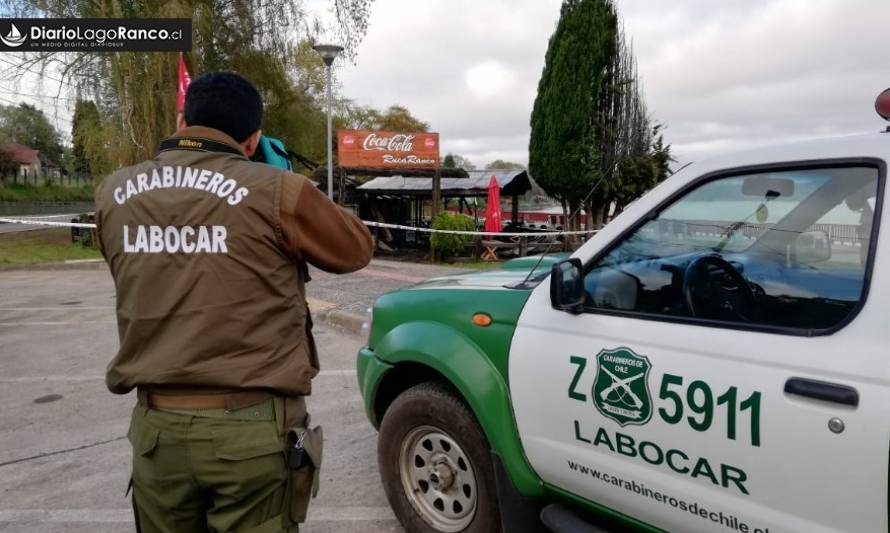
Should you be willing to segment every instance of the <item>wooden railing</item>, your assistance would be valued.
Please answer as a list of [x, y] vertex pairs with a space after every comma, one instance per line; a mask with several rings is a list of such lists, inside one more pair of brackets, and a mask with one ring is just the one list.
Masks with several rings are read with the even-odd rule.
[[[652, 230], [662, 235], [694, 236], [711, 237], [721, 237], [727, 234], [732, 224], [725, 221], [697, 220], [682, 221], [678, 220], [658, 220]], [[855, 244], [865, 240], [860, 234], [860, 226], [853, 224], [815, 224], [806, 231], [818, 231], [825, 232], [828, 236], [831, 242]], [[736, 230], [746, 237], [753, 239], [757, 238], [774, 225], [768, 224], [744, 223]]]

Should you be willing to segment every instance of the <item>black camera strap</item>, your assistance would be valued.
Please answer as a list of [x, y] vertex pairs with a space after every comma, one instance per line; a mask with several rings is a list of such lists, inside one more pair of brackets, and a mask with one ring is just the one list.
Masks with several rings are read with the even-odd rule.
[[198, 137], [173, 137], [162, 140], [160, 144], [159, 153], [174, 150], [184, 150], [206, 152], [220, 152], [246, 157], [239, 149], [224, 143], [209, 139]]

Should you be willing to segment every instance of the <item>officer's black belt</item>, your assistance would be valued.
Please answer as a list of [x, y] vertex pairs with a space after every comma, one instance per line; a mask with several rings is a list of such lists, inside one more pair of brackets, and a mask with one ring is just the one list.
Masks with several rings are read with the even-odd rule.
[[185, 150], [207, 152], [221, 152], [246, 157], [242, 151], [230, 145], [214, 140], [198, 137], [174, 137], [163, 140], [160, 144], [159, 153], [171, 150]]
[[181, 393], [170, 390], [155, 391], [145, 387], [138, 387], [137, 397], [141, 405], [151, 408], [172, 409], [221, 409], [234, 410], [253, 405], [274, 398], [276, 395], [266, 391], [247, 389], [215, 394], [203, 394], [197, 391], [193, 393]]

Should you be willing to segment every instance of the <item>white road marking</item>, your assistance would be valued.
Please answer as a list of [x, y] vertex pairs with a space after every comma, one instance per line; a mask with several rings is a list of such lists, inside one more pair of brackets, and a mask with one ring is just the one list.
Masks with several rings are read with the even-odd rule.
[[12, 307], [0, 308], [0, 312], [20, 312], [43, 311], [59, 311], [82, 310], [114, 310], [115, 306], [59, 306], [55, 307]]
[[104, 380], [105, 376], [73, 376], [59, 375], [51, 376], [30, 376], [7, 378], [0, 378], [0, 383], [27, 383], [50, 382], [82, 382]]
[[0, 322], [0, 327], [20, 327], [43, 326], [62, 326], [71, 325], [114, 324], [117, 322], [113, 320], [93, 320], [89, 321], [69, 321], [47, 322]]
[[[132, 509], [10, 509], [0, 511], [0, 523], [21, 522], [54, 523], [131, 523], [133, 519]], [[308, 522], [373, 521], [395, 520], [391, 508], [382, 506], [372, 507], [351, 506], [343, 507], [313, 507], [310, 504]]]
[[5, 522], [60, 522], [73, 523], [77, 522], [106, 523], [130, 522], [134, 519], [132, 510], [122, 509], [88, 510], [66, 509], [16, 509], [12, 510], [0, 510], [0, 523]]
[[336, 369], [334, 370], [320, 370], [318, 377], [331, 376], [352, 376], [356, 375], [356, 369]]
[[395, 520], [394, 514], [390, 507], [381, 506], [377, 507], [346, 506], [344, 507], [323, 507], [313, 508], [310, 503], [308, 518], [308, 522], [339, 521], [372, 521]]
[[[73, 375], [48, 375], [46, 376], [26, 376], [6, 378], [0, 378], [0, 383], [28, 383], [51, 382], [74, 382], [105, 381], [105, 375], [83, 375], [79, 376]], [[356, 369], [335, 369], [333, 370], [322, 370], [317, 377], [356, 376]]]

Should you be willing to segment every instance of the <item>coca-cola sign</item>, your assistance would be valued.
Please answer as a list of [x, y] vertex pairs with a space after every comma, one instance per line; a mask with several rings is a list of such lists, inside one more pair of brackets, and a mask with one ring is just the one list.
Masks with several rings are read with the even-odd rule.
[[415, 133], [379, 131], [338, 130], [338, 163], [340, 167], [353, 168], [435, 168], [439, 165], [439, 151], [438, 134], [422, 132]]
[[416, 135], [414, 134], [395, 134], [388, 136], [379, 135], [375, 132], [371, 132], [363, 141], [363, 149], [368, 150], [393, 151], [396, 152], [411, 152], [414, 146], [413, 141]]

